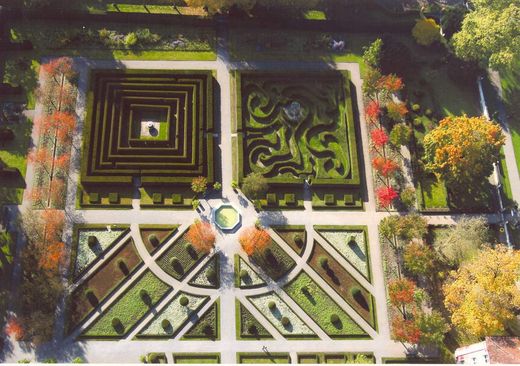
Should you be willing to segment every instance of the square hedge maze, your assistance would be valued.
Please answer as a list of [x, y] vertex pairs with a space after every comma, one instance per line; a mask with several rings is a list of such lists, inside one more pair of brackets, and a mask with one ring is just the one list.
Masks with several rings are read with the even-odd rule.
[[204, 176], [210, 183], [214, 181], [213, 102], [213, 77], [211, 71], [105, 70], [93, 70], [88, 98], [87, 117], [84, 140], [84, 157], [82, 161], [81, 180], [84, 187], [104, 185], [131, 185], [134, 178], [140, 178], [142, 185], [189, 185], [193, 177]]

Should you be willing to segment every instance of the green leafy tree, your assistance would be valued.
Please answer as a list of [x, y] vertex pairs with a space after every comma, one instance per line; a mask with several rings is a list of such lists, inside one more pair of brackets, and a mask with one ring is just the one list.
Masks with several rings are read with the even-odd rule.
[[474, 257], [478, 252], [490, 239], [489, 229], [486, 222], [483, 218], [476, 218], [464, 217], [459, 220], [455, 226], [452, 226], [445, 230], [440, 231], [434, 239], [433, 245], [441, 260], [450, 265], [454, 266], [458, 266]]
[[470, 0], [473, 10], [465, 15], [460, 32], [454, 34], [452, 42], [456, 55], [466, 60], [482, 61], [493, 68], [509, 67], [520, 59], [520, 2], [516, 0]]
[[396, 249], [402, 247], [402, 243], [411, 241], [413, 239], [422, 239], [426, 234], [428, 230], [428, 222], [424, 217], [415, 214], [401, 216], [395, 215], [388, 216], [381, 220], [379, 228], [381, 234], [391, 242]]
[[371, 67], [375, 68], [379, 68], [381, 56], [381, 51], [383, 44], [382, 39], [378, 38], [367, 47], [364, 48], [363, 59], [364, 62]]
[[251, 13], [256, 4], [257, 5], [268, 8], [274, 8], [278, 7], [283, 8], [290, 8], [299, 10], [304, 9], [309, 9], [315, 7], [319, 2], [319, 0], [308, 0], [304, 1], [298, 0], [186, 0], [186, 4], [191, 7], [203, 7], [207, 9], [210, 14], [223, 13], [228, 11], [234, 7], [244, 10], [247, 13]]
[[191, 188], [193, 192], [198, 193], [204, 193], [207, 189], [208, 181], [207, 183], [207, 178], [202, 176], [200, 176], [193, 179], [191, 183]]
[[397, 123], [392, 129], [390, 133], [390, 140], [392, 144], [396, 146], [405, 145], [409, 144], [412, 135], [412, 131], [410, 127], [404, 123]]
[[400, 199], [401, 201], [406, 207], [410, 209], [414, 207], [416, 202], [416, 193], [415, 189], [411, 187], [408, 187], [401, 191], [400, 195]]
[[258, 198], [266, 193], [268, 189], [268, 183], [266, 178], [260, 173], [252, 172], [245, 177], [242, 184], [242, 192], [249, 198], [253, 200], [257, 200]]
[[403, 255], [404, 263], [404, 267], [408, 270], [413, 274], [418, 275], [425, 275], [431, 272], [434, 268], [434, 252], [429, 246], [425, 244], [420, 240], [413, 240], [405, 246]]
[[428, 46], [437, 41], [441, 41], [440, 27], [434, 19], [428, 18], [422, 18], [418, 19], [415, 25], [412, 30], [412, 34], [418, 44], [425, 46]]
[[420, 344], [425, 344], [439, 345], [443, 344], [444, 338], [446, 334], [450, 329], [450, 325], [446, 321], [442, 315], [437, 311], [433, 311], [430, 313], [422, 313], [417, 316], [416, 321], [417, 326], [421, 332]]

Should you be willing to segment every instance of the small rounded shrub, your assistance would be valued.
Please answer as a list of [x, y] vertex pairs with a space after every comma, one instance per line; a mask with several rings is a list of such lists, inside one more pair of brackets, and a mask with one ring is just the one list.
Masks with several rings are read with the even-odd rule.
[[241, 279], [245, 279], [249, 277], [249, 272], [248, 274], [247, 270], [243, 269], [241, 270], [240, 271], [240, 277]]
[[277, 307], [275, 302], [274, 301], [270, 301], [268, 304], [269, 309], [271, 310], [275, 310], [276, 308]]
[[120, 259], [117, 261], [117, 265], [118, 267], [125, 276], [129, 274], [129, 270], [126, 263], [124, 259]]
[[148, 292], [144, 289], [142, 289], [139, 291], [139, 295], [141, 299], [145, 304], [150, 305], [152, 301], [150, 296]]
[[428, 118], [429, 117], [432, 116], [433, 112], [431, 109], [426, 109], [425, 114]]
[[203, 333], [209, 336], [213, 335], [214, 334], [214, 330], [212, 326], [210, 324], [206, 324], [203, 328]]
[[88, 237], [88, 245], [90, 249], [94, 248], [98, 243], [98, 241], [96, 237], [92, 235], [91, 235], [89, 236]]
[[186, 296], [182, 296], [179, 300], [180, 305], [185, 306], [187, 306], [189, 304], [189, 300]]
[[210, 268], [206, 273], [206, 278], [211, 282], [215, 282], [217, 279], [217, 274], [215, 270], [216, 269]]
[[302, 286], [301, 288], [301, 292], [304, 293], [309, 293], [309, 290], [307, 286]]
[[281, 318], [281, 322], [283, 326], [287, 326], [291, 323], [290, 322], [289, 318], [288, 318], [284, 316], [284, 317]]
[[253, 335], [258, 333], [258, 330], [255, 324], [252, 323], [248, 325], [247, 329], [248, 333]]
[[325, 256], [321, 256], [319, 259], [319, 263], [320, 265], [323, 269], [327, 269], [329, 267], [328, 258]]
[[88, 289], [85, 291], [85, 295], [87, 299], [92, 306], [97, 306], [99, 302], [97, 297], [92, 289]]
[[111, 320], [112, 327], [117, 330], [118, 328], [122, 328], [123, 326], [119, 318], [115, 317]]
[[184, 247], [187, 252], [190, 253], [194, 250], [194, 249], [192, 245], [193, 244], [187, 243], [186, 243]]
[[339, 322], [339, 320], [340, 320], [338, 315], [336, 314], [332, 314], [330, 317], [330, 322], [333, 324], [335, 324]]
[[301, 248], [302, 247], [304, 243], [303, 238], [300, 234], [295, 234], [293, 238], [293, 239], [297, 246]]
[[155, 234], [150, 234], [148, 237], [149, 242], [155, 247], [159, 245], [159, 240]]
[[170, 261], [171, 266], [175, 269], [175, 268], [180, 266], [181, 263], [180, 262], [178, 258], [174, 256], [174, 257], [171, 258]]
[[168, 319], [164, 319], [161, 321], [161, 325], [164, 330], [166, 330], [170, 328], [171, 328], [171, 324], [169, 320]]
[[412, 111], [415, 112], [419, 112], [421, 107], [420, 106], [419, 104], [413, 104], [412, 107]]

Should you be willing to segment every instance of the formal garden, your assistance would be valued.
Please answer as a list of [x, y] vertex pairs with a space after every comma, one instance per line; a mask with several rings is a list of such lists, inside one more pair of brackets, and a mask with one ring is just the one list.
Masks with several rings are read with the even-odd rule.
[[[516, 247], [520, 236], [515, 199], [519, 194], [518, 53], [493, 25], [512, 10], [501, 4], [491, 8], [479, 0], [470, 0], [473, 7], [431, 5], [409, 9], [399, 2], [377, 0], [360, 2], [264, 0], [236, 1], [164, 0], [114, 2], [99, 0], [24, 0], [23, 4], [10, 0], [0, 11], [0, 204], [10, 204], [0, 211], [0, 327], [0, 362], [272, 363], [398, 363], [420, 361], [452, 362], [454, 349], [492, 335], [519, 335], [520, 296], [514, 284], [520, 260]], [[488, 19], [490, 45], [482, 45], [468, 25], [480, 17]]]

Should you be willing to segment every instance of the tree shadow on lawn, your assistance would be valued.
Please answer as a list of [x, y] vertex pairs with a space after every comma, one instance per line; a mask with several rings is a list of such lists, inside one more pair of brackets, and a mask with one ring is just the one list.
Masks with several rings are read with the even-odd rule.
[[262, 226], [266, 226], [267, 227], [273, 225], [286, 225], [288, 221], [281, 210], [271, 210], [267, 211], [263, 211], [259, 212], [258, 217], [259, 220]]

